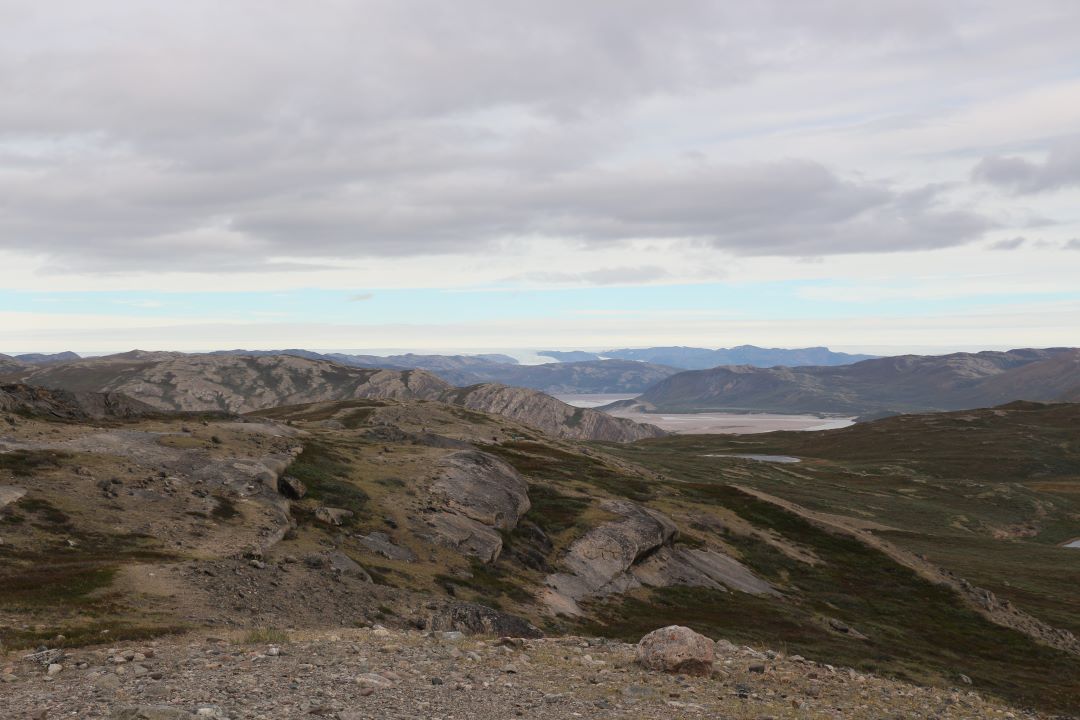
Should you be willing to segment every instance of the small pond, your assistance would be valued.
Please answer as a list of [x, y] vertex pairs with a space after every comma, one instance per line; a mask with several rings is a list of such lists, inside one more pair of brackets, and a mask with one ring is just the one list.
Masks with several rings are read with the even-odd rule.
[[753, 454], [709, 454], [704, 457], [724, 457], [746, 459], [761, 462], [783, 463], [787, 464], [800, 462], [800, 458], [791, 456], [781, 455]]

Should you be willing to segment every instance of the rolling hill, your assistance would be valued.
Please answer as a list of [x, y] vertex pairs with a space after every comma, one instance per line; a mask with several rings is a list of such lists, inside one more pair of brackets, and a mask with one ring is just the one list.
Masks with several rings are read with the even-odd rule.
[[757, 368], [743, 365], [680, 373], [657, 383], [634, 402], [645, 411], [687, 412], [712, 411], [812, 412], [861, 414], [960, 409], [993, 405], [1015, 400], [1054, 401], [1076, 398], [1080, 392], [1080, 350], [1069, 348], [1051, 348], [925, 356], [910, 355], [871, 359], [845, 366]]

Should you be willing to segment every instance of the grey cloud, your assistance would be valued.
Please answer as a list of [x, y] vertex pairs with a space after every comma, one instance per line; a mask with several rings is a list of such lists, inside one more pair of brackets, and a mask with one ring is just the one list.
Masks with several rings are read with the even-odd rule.
[[[691, 0], [602, 3], [463, 0], [449, 4], [401, 0], [300, 5], [282, 0], [191, 1], [160, 6], [114, 0], [26, 3], [0, 0], [0, 221], [0, 248], [43, 255], [57, 271], [189, 270], [230, 272], [321, 268], [342, 257], [487, 252], [511, 238], [569, 238], [589, 247], [645, 239], [678, 239], [744, 254], [800, 256], [935, 248], [969, 242], [992, 225], [985, 217], [948, 203], [948, 190], [931, 185], [913, 192], [838, 172], [826, 158], [738, 164], [681, 160], [695, 155], [685, 138], [645, 162], [633, 159], [655, 140], [634, 125], [634, 109], [738, 86], [758, 77], [841, 56], [909, 58], [928, 48], [941, 55], [962, 44], [965, 57], [997, 57], [1003, 50], [989, 39], [976, 48], [960, 31], [969, 18], [961, 8], [927, 0], [814, 3], [766, 2], [744, 5]], [[1078, 16], [1074, 4], [1049, 5], [1042, 24], [1062, 29]], [[1014, 4], [995, 1], [984, 24], [1011, 31]]]
[[1063, 247], [1067, 250], [1073, 250], [1080, 251], [1080, 238], [1073, 238], [1066, 242]]
[[995, 156], [985, 158], [977, 164], [972, 173], [975, 180], [993, 185], [1017, 194], [1031, 194], [1062, 189], [1068, 187], [1080, 186], [1080, 139], [1059, 145], [1050, 151], [1043, 162], [1035, 162], [1019, 157]]
[[989, 245], [989, 250], [1002, 251], [1009, 251], [1018, 249], [1027, 243], [1027, 238], [1020, 236], [1016, 237], [997, 241]]

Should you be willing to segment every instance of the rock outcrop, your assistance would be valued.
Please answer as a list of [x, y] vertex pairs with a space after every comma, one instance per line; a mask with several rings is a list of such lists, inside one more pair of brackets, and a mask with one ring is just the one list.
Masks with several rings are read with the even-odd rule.
[[536, 638], [544, 636], [541, 631], [523, 618], [474, 603], [456, 603], [437, 607], [431, 610], [424, 621], [426, 628], [433, 631], [454, 631], [470, 634], [490, 635], [519, 638]]
[[633, 576], [644, 586], [663, 587], [678, 585], [697, 587], [705, 587], [716, 590], [733, 590], [755, 595], [775, 595], [779, 594], [770, 584], [757, 576], [734, 558], [708, 549], [680, 547], [663, 547], [632, 568]]
[[621, 593], [641, 586], [664, 587], [676, 585], [703, 587], [719, 590], [736, 590], [756, 595], [777, 594], [775, 589], [736, 560], [713, 550], [672, 546], [678, 532], [675, 522], [660, 512], [626, 500], [611, 500], [600, 505], [603, 510], [622, 517], [618, 520], [603, 523], [572, 543], [561, 563], [565, 571], [547, 576], [544, 600], [553, 612], [574, 615], [579, 613], [577, 602], [585, 598]]
[[637, 663], [648, 669], [671, 673], [700, 676], [710, 675], [715, 657], [715, 645], [714, 641], [686, 627], [680, 626], [668, 626], [649, 633], [639, 641], [636, 651]]
[[441, 544], [477, 558], [484, 562], [493, 562], [501, 553], [503, 542], [499, 531], [511, 531], [530, 507], [527, 482], [512, 466], [494, 456], [475, 450], [464, 450], [449, 454], [438, 463], [438, 474], [429, 489], [431, 511], [423, 518], [432, 539]]
[[671, 541], [677, 532], [677, 525], [663, 514], [632, 502], [623, 500], [610, 500], [599, 505], [605, 511], [622, 517], [618, 520], [603, 523], [572, 543], [561, 563], [566, 572], [550, 575], [546, 581], [549, 590], [546, 600], [551, 609], [569, 614], [577, 614], [576, 601], [589, 596], [622, 592], [640, 583], [627, 572], [638, 559]]

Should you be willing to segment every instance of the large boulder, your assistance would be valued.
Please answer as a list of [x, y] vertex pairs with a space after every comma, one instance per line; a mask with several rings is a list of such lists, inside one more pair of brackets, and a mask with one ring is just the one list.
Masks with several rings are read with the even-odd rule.
[[447, 510], [501, 530], [513, 529], [521, 516], [530, 509], [527, 481], [509, 464], [489, 454], [474, 450], [450, 453], [439, 462], [439, 475], [431, 487], [431, 495], [442, 503]]
[[715, 657], [715, 645], [714, 641], [686, 627], [680, 626], [668, 626], [649, 633], [639, 641], [636, 651], [637, 662], [647, 669], [665, 672], [702, 676], [710, 674]]

